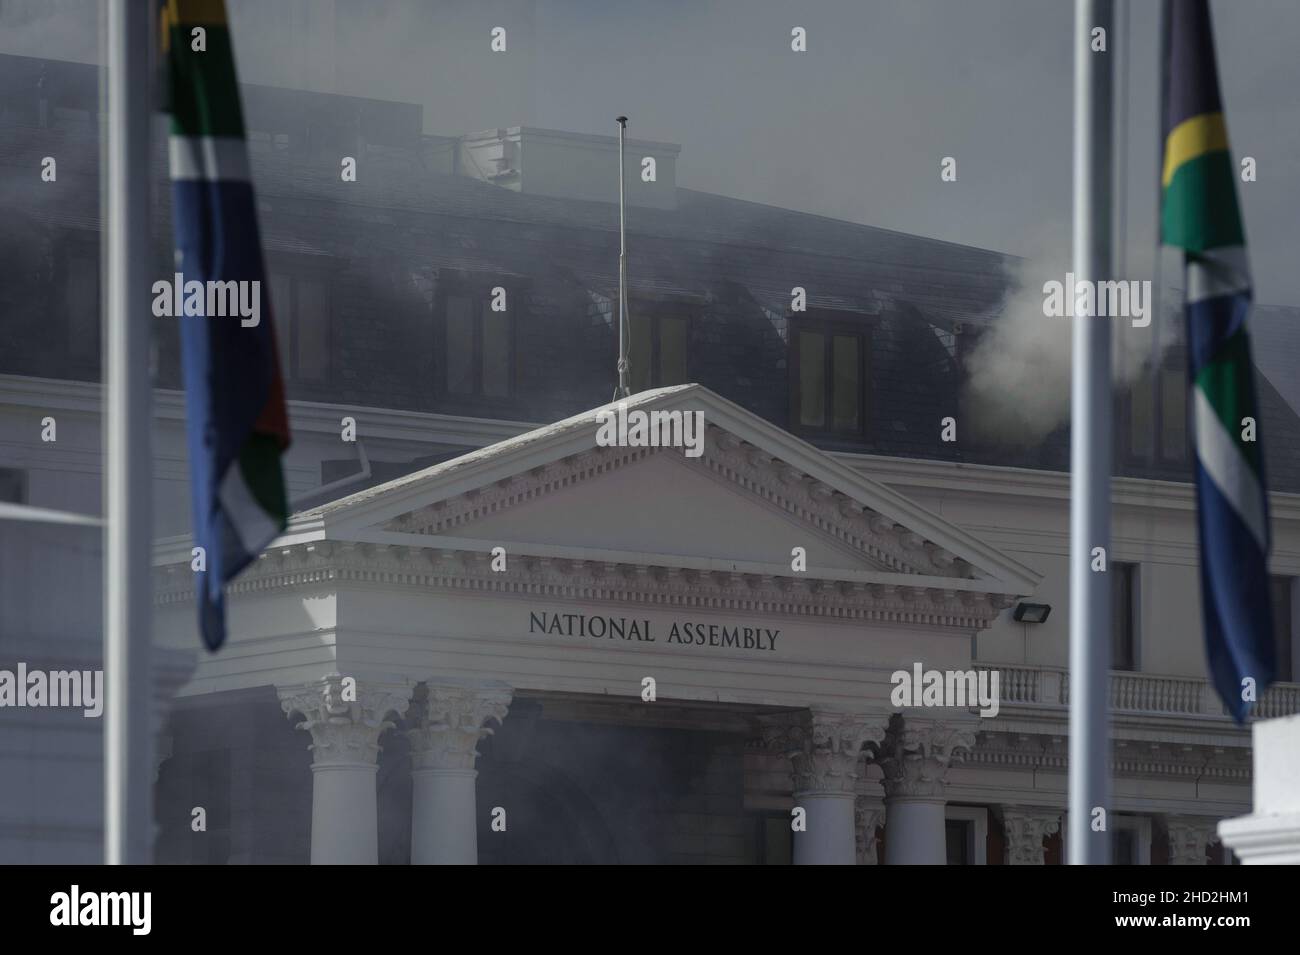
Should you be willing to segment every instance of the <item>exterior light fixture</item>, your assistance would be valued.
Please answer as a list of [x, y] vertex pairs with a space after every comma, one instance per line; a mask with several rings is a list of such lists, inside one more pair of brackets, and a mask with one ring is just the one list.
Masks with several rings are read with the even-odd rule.
[[1034, 624], [1040, 624], [1046, 621], [1051, 611], [1051, 605], [1021, 602], [1016, 605], [1013, 616], [1015, 621]]

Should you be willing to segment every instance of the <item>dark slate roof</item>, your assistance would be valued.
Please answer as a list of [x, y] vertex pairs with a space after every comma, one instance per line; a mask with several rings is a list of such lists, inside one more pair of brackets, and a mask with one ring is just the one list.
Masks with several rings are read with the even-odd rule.
[[[743, 340], [737, 327], [711, 326], [698, 345], [727, 366], [701, 383], [784, 426], [788, 405], [783, 322], [795, 284], [808, 289], [808, 307], [875, 317], [872, 334], [872, 426], [866, 440], [836, 449], [1062, 470], [1068, 468], [1068, 430], [1062, 427], [1031, 449], [983, 448], [942, 444], [935, 422], [956, 412], [961, 371], [941, 333], [960, 322], [979, 326], [990, 322], [1009, 289], [1016, 260], [1009, 255], [687, 189], [678, 188], [676, 209], [628, 208], [629, 273], [632, 292], [711, 307], [721, 300], [741, 301], [746, 320], [764, 327]], [[443, 270], [565, 285], [575, 292], [612, 298], [617, 290], [618, 213], [615, 204], [522, 194], [467, 177], [434, 173], [425, 166], [417, 107], [247, 86], [250, 123], [297, 123], [295, 104], [317, 119], [337, 106], [340, 128], [354, 132], [359, 179], [344, 184], [339, 173], [340, 148], [279, 148], [265, 136], [250, 143], [264, 244], [270, 252], [322, 260], [332, 273], [358, 276], [361, 283], [398, 285]], [[97, 129], [92, 122], [37, 126], [30, 107], [32, 78], [44, 76], [59, 108], [86, 108], [86, 67], [0, 56], [0, 188], [10, 226], [0, 225], [0, 274], [26, 254], [32, 223], [95, 235], [99, 226]], [[359, 384], [380, 369], [395, 384], [382, 401], [392, 407], [474, 413], [445, 407], [427, 398], [427, 371], [393, 301], [353, 296], [348, 322], [375, 330], [342, 350], [343, 378], [321, 394], [290, 392], [293, 397], [378, 404]], [[1260, 307], [1255, 318], [1271, 485], [1300, 492], [1300, 388], [1293, 370], [1300, 355], [1299, 310]], [[544, 382], [522, 407], [492, 417], [544, 420], [580, 411], [608, 399], [607, 381], [575, 363], [562, 386]], [[152, 170], [158, 187], [155, 214], [160, 256], [170, 235], [166, 159], [161, 135]], [[533, 341], [524, 360], [541, 364], [581, 350], [569, 342]], [[0, 328], [0, 356], [11, 343], [9, 371], [28, 333]], [[59, 158], [59, 182], [39, 184], [39, 162], [45, 154]], [[1186, 471], [1149, 472], [1121, 464], [1119, 472], [1186, 481]], [[573, 298], [551, 301], [551, 313], [573, 311]], [[26, 326], [40, 320], [40, 303], [28, 302]], [[428, 325], [428, 303], [406, 311]], [[10, 309], [2, 273], [0, 307]], [[602, 363], [608, 347], [598, 342], [594, 352]]]

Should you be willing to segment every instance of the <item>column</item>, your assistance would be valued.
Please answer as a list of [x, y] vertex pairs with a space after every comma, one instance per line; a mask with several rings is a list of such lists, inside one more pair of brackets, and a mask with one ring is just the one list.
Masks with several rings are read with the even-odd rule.
[[506, 716], [512, 697], [511, 688], [501, 683], [472, 685], [428, 685], [422, 693], [417, 693], [415, 727], [408, 732], [411, 750], [413, 786], [411, 864], [477, 864], [476, 758], [478, 741], [493, 731], [485, 724], [490, 720], [500, 724]]
[[1045, 865], [1045, 854], [1044, 839], [1060, 831], [1062, 810], [1038, 807], [1004, 806], [1001, 810], [1005, 839], [1005, 863], [1009, 865]]
[[388, 717], [402, 717], [409, 703], [410, 687], [397, 684], [363, 683], [333, 673], [318, 682], [279, 690], [282, 708], [289, 717], [299, 713], [304, 719], [296, 727], [311, 732], [313, 761], [311, 864], [378, 864], [377, 776], [380, 735], [395, 724]]
[[945, 818], [946, 772], [951, 762], [974, 746], [974, 733], [940, 721], [921, 722], [895, 714], [891, 719], [882, 745], [868, 745], [869, 757], [882, 769], [886, 814], [886, 864], [945, 864], [947, 859]]
[[1215, 840], [1215, 831], [1218, 820], [1213, 817], [1177, 814], [1164, 816], [1164, 820], [1168, 835], [1169, 865], [1207, 865], [1207, 846]]
[[878, 850], [876, 834], [877, 828], [884, 824], [885, 817], [884, 805], [880, 800], [858, 794], [855, 801], [855, 817], [856, 857], [858, 865], [878, 865]]
[[856, 787], [862, 768], [861, 751], [866, 740], [882, 733], [873, 717], [815, 707], [808, 714], [774, 718], [764, 721], [764, 743], [791, 759], [794, 806], [802, 815], [791, 814], [794, 823], [793, 860], [795, 865], [818, 864], [853, 865], [857, 862], [855, 812]]
[[1272, 864], [1300, 864], [1300, 761], [1295, 758], [1300, 749], [1300, 714], [1252, 722], [1253, 810], [1251, 814], [1221, 821], [1218, 825], [1219, 839], [1239, 857], [1243, 865]]

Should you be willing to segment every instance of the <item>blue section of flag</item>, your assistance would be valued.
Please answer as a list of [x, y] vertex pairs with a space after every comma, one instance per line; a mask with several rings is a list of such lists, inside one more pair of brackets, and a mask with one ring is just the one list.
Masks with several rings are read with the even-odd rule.
[[239, 459], [271, 397], [278, 374], [269, 293], [264, 277], [251, 185], [245, 182], [174, 181], [173, 212], [178, 268], [185, 281], [260, 281], [260, 321], [256, 327], [243, 327], [238, 316], [179, 317], [187, 409], [187, 439], [191, 474], [194, 539], [206, 552], [206, 570], [198, 575], [199, 622], [204, 641], [211, 650], [221, 646], [226, 636], [223, 586], [254, 559], [231, 523], [219, 497], [222, 480]]
[[1211, 680], [1221, 700], [1237, 722], [1244, 722], [1251, 705], [1242, 699], [1244, 678], [1253, 678], [1258, 695], [1275, 677], [1276, 661], [1273, 643], [1268, 572], [1264, 552], [1199, 461], [1195, 469], [1198, 498], [1198, 522], [1201, 544], [1200, 575], [1206, 648]]

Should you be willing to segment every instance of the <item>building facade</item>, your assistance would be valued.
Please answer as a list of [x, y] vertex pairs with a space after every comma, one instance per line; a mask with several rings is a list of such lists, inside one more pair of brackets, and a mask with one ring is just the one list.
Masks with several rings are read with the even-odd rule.
[[[634, 411], [702, 416], [703, 451], [601, 443], [597, 411], [610, 399], [617, 334], [617, 185], [570, 174], [611, 157], [608, 139], [522, 127], [431, 137], [416, 106], [249, 86], [244, 96], [294, 440], [286, 470], [297, 512], [287, 533], [230, 588], [230, 644], [215, 656], [196, 650], [184, 430], [175, 327], [158, 320], [154, 441], [158, 682], [157, 859], [174, 862], [800, 862], [1061, 863], [1067, 770], [1068, 434], [1063, 426], [1030, 447], [969, 439], [961, 396], [968, 350], [995, 321], [1015, 264], [1002, 255], [690, 191], [672, 181], [675, 145], [633, 142], [661, 162], [652, 194], [628, 180]], [[1111, 573], [1116, 610], [1111, 686], [1116, 860], [1137, 863], [1226, 862], [1214, 825], [1250, 810], [1250, 733], [1226, 717], [1205, 678], [1197, 595], [1195, 517], [1182, 408], [1161, 361], [1120, 396]], [[45, 155], [58, 159], [58, 180], [17, 196], [1, 241], [0, 487], [7, 501], [93, 515], [100, 499], [97, 146], [93, 71], [69, 64], [0, 56], [5, 177], [38, 176]], [[98, 722], [60, 713], [4, 711], [0, 859], [91, 862], [99, 856]], [[6, 522], [0, 539], [0, 660], [47, 666], [97, 665], [100, 561], [95, 529]], [[1300, 572], [1300, 422], [1264, 377], [1261, 425], [1269, 450], [1277, 638], [1287, 677], [1262, 698], [1261, 716], [1300, 712], [1295, 582]], [[894, 675], [918, 669], [998, 678], [998, 705], [897, 705]], [[158, 155], [158, 274], [170, 274], [165, 177]], [[1041, 623], [1016, 618], [1024, 603], [1051, 608]], [[357, 182], [339, 179], [340, 156], [357, 159]]]

